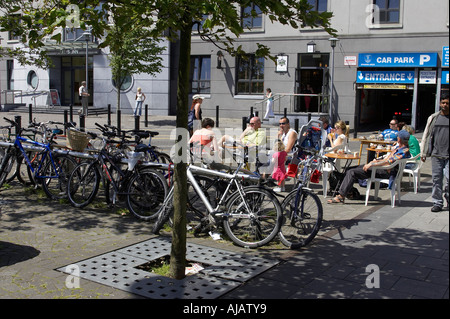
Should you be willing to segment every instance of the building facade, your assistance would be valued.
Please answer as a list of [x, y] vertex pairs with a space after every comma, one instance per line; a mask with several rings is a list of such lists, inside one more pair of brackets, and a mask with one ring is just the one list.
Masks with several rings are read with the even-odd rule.
[[[370, 126], [385, 127], [393, 116], [417, 127], [424, 126], [426, 119], [438, 106], [440, 90], [448, 90], [448, 66], [449, 2], [445, 0], [422, 1], [418, 0], [377, 1], [373, 0], [318, 0], [309, 2], [319, 10], [333, 11], [331, 26], [337, 30], [338, 41], [334, 50], [334, 60], [332, 118], [348, 121], [353, 128], [357, 124], [360, 128]], [[270, 22], [269, 18], [262, 16], [243, 22], [251, 24], [253, 28], [236, 41], [249, 53], [255, 52], [259, 43], [265, 44], [278, 59], [278, 64], [271, 60], [258, 59], [250, 55], [248, 60], [231, 57], [213, 45], [204, 42], [194, 36], [192, 47], [192, 55], [197, 65], [205, 59], [209, 64], [210, 74], [204, 90], [192, 91], [203, 94], [207, 97], [202, 106], [208, 116], [214, 116], [217, 104], [221, 115], [247, 116], [252, 106], [261, 116], [265, 114], [264, 92], [269, 87], [279, 98], [274, 103], [275, 112], [282, 113], [286, 107], [289, 115], [329, 113], [330, 78], [333, 67], [333, 52], [329, 35], [322, 30], [305, 28], [298, 30]], [[292, 94], [322, 94], [322, 96], [292, 96]], [[365, 63], [372, 56], [374, 63]]]
[[[320, 28], [308, 28], [296, 29], [271, 22], [269, 18], [261, 14], [242, 19], [243, 26], [250, 27], [236, 42], [249, 54], [245, 57], [233, 57], [213, 44], [205, 42], [193, 33], [191, 59], [191, 95], [202, 94], [205, 98], [202, 106], [203, 116], [215, 117], [217, 109], [220, 116], [240, 118], [249, 115], [251, 109], [263, 117], [266, 110], [265, 92], [269, 87], [275, 95], [274, 108], [277, 114], [287, 112], [291, 117], [323, 114], [332, 115], [333, 120], [341, 119], [349, 122], [350, 126], [384, 128], [393, 116], [418, 128], [423, 127], [428, 116], [437, 109], [440, 92], [449, 88], [448, 72], [449, 1], [442, 0], [308, 0], [317, 10], [333, 12], [332, 27], [337, 30], [338, 41], [330, 41], [330, 35]], [[89, 88], [92, 93], [90, 104], [96, 107], [115, 106], [117, 89], [111, 79], [107, 50], [98, 50], [94, 38], [86, 42], [78, 41], [83, 30], [65, 34], [64, 45], [47, 44], [54, 66], [48, 70], [37, 69], [32, 66], [21, 66], [11, 60], [1, 62], [1, 88], [23, 91], [23, 103], [50, 104], [47, 96], [32, 96], [33, 92], [55, 90], [62, 105], [79, 104], [77, 89], [80, 82], [86, 78], [86, 55]], [[132, 113], [137, 87], [141, 87], [147, 98], [150, 114], [176, 115], [177, 44], [166, 42], [167, 51], [164, 55], [164, 68], [158, 76], [132, 75], [122, 88], [121, 107], [124, 113]], [[275, 60], [259, 58], [254, 55], [258, 43], [268, 46]], [[3, 34], [3, 44], [14, 45], [14, 40]], [[250, 8], [258, 12], [257, 7], [241, 8], [243, 16]]]

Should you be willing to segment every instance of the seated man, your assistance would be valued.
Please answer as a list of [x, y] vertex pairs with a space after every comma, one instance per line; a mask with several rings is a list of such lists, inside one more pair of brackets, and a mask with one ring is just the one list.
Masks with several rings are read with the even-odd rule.
[[[261, 128], [261, 121], [258, 117], [254, 117], [250, 119], [249, 125], [242, 133], [239, 138], [239, 142], [246, 146], [260, 146], [266, 144], [266, 135], [265, 130]], [[228, 135], [224, 135], [221, 139], [219, 144], [223, 147], [225, 142], [232, 143], [236, 142], [234, 138]]]
[[[339, 203], [343, 203], [346, 196], [352, 188], [354, 183], [358, 182], [359, 179], [368, 179], [371, 175], [371, 167], [376, 166], [384, 166], [392, 164], [397, 160], [410, 157], [408, 142], [409, 142], [410, 135], [407, 131], [401, 130], [398, 134], [397, 138], [398, 146], [387, 156], [383, 159], [379, 160], [374, 160], [367, 164], [356, 167], [347, 171], [339, 189], [339, 195], [327, 202], [330, 204]], [[382, 178], [389, 178], [391, 174], [386, 170], [377, 172], [377, 177]]]
[[382, 132], [383, 138], [386, 141], [393, 141], [397, 140], [397, 136], [399, 131], [398, 128], [398, 120], [396, 119], [392, 119], [389, 124], [390, 127]]

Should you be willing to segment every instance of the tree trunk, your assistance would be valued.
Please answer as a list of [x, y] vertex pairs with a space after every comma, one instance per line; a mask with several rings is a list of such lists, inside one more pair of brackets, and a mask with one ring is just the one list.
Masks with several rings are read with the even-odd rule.
[[187, 28], [180, 33], [180, 47], [178, 77], [177, 102], [177, 113], [176, 124], [181, 133], [177, 137], [177, 143], [178, 157], [183, 159], [175, 162], [174, 185], [174, 220], [171, 251], [170, 268], [170, 277], [177, 279], [182, 279], [185, 277], [186, 255], [186, 216], [187, 194], [187, 179], [185, 158], [182, 158], [182, 152], [186, 150], [187, 142], [187, 133], [187, 128], [188, 106], [189, 76], [191, 43], [191, 28]]

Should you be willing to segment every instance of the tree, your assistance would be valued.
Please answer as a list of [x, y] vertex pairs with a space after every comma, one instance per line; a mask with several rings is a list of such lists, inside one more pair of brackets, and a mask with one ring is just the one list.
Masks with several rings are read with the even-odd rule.
[[[258, 8], [271, 22], [289, 26], [296, 29], [304, 27], [320, 27], [327, 32], [334, 35], [335, 31], [330, 25], [331, 12], [315, 12], [307, 0], [237, 0], [233, 1], [225, 0], [116, 0], [107, 2], [111, 5], [117, 5], [121, 9], [117, 14], [127, 16], [133, 21], [149, 28], [149, 35], [155, 39], [166, 37], [170, 40], [180, 42], [178, 83], [177, 96], [177, 116], [176, 123], [178, 128], [187, 130], [187, 125], [191, 36], [194, 25], [199, 26], [202, 22], [202, 28], [196, 27], [197, 31], [205, 41], [210, 41], [235, 56], [245, 53], [240, 46], [236, 46], [235, 41], [245, 30], [241, 23], [241, 8], [246, 8], [253, 4], [252, 8]], [[171, 259], [171, 277], [181, 280], [184, 276], [186, 249], [186, 213], [187, 187], [186, 164], [183, 160], [175, 163], [174, 186], [175, 190], [174, 205], [174, 220]], [[109, 30], [109, 26], [102, 20], [110, 14], [105, 8], [97, 9], [100, 1], [85, 1], [80, 9], [80, 19], [82, 24], [88, 21], [92, 28], [92, 33], [97, 36], [102, 35]], [[69, 14], [55, 4], [49, 5], [47, 9], [34, 16], [48, 26], [56, 25], [64, 26], [66, 22], [57, 19], [66, 18]], [[34, 46], [39, 47], [41, 37], [30, 29], [34, 24], [24, 26], [29, 42]], [[264, 45], [258, 43], [255, 54], [259, 56], [270, 57], [269, 49]], [[186, 147], [187, 143], [180, 134], [176, 142]], [[62, 1], [62, 5], [78, 4], [79, 1], [67, 1]], [[246, 15], [257, 16], [256, 10], [252, 9]], [[113, 39], [107, 37], [105, 46], [111, 44]], [[8, 30], [8, 24], [0, 21], [0, 25]]]

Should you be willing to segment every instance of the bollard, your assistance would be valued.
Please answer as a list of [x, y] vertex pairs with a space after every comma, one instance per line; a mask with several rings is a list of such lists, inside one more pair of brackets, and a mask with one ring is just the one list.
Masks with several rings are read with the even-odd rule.
[[29, 107], [29, 123], [32, 123], [33, 122], [32, 111], [32, 105], [30, 102]]
[[259, 115], [259, 111], [255, 111], [255, 115], [253, 116], [258, 117]]
[[295, 131], [298, 132], [299, 132], [299, 120], [297, 117], [295, 120], [295, 124], [294, 128], [295, 126]]
[[145, 111], [144, 109], [145, 113], [145, 127], [148, 127], [148, 104], [145, 104]]
[[217, 105], [216, 108], [216, 126], [218, 129], [219, 125], [219, 105]]
[[308, 124], [311, 119], [312, 114], [308, 112], [307, 117], [307, 123], [308, 121]]
[[138, 131], [140, 130], [140, 116], [136, 116], [134, 117], [135, 121], [135, 130]]
[[17, 136], [20, 132], [21, 128], [21, 117], [22, 116], [18, 115], [14, 117], [14, 121], [17, 123], [16, 130], [16, 134]]
[[284, 117], [287, 117], [287, 108], [284, 108]]
[[120, 132], [121, 130], [121, 110], [117, 110], [117, 127]]
[[358, 123], [358, 116], [356, 115], [354, 115], [354, 129], [353, 136], [356, 140], [357, 137]]
[[63, 120], [64, 124], [64, 135], [68, 134], [67, 133], [67, 128], [66, 126], [68, 122], [68, 110], [64, 110], [64, 116]]
[[107, 107], [108, 116], [107, 117], [107, 124], [110, 125], [111, 125], [111, 104], [108, 104]]
[[84, 114], [80, 114], [79, 116], [80, 124], [80, 131], [84, 132], [85, 130], [85, 116]]
[[242, 117], [242, 130], [244, 131], [247, 127], [247, 119], [249, 118], [245, 117]]
[[69, 108], [70, 122], [73, 122], [73, 105], [71, 104], [69, 104]]
[[250, 109], [250, 117], [248, 118], [252, 118], [254, 115], [254, 109], [252, 106]]

